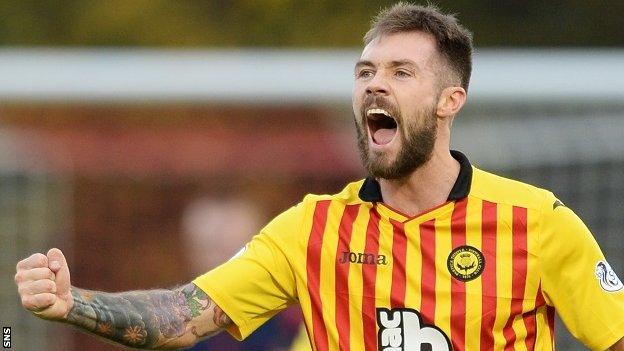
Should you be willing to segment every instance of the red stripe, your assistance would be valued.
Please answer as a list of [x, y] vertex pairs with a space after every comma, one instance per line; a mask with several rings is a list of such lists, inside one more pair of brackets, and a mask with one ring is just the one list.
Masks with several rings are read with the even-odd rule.
[[551, 306], [547, 306], [546, 313], [547, 311], [547, 318], [550, 331], [551, 342], [552, 348], [554, 351], [555, 339], [555, 308]]
[[541, 282], [539, 283], [535, 304], [536, 308], [538, 308], [545, 305], [546, 304], [545, 299], [542, 292], [541, 286]]
[[482, 314], [481, 327], [480, 350], [492, 350], [494, 347], [494, 341], [493, 332], [496, 315], [496, 307], [497, 303], [496, 299], [497, 293], [496, 267], [497, 229], [497, 204], [483, 200], [482, 207], [482, 251], [485, 261], [485, 267], [481, 276], [482, 286]]
[[528, 351], [531, 351], [535, 349], [536, 335], [536, 328], [537, 330], [536, 321], [536, 316], [537, 310], [527, 311], [523, 316], [523, 320], [527, 331], [527, 335], [525, 339], [525, 344]]
[[336, 303], [335, 310], [335, 320], [339, 338], [339, 350], [350, 350], [350, 326], [349, 303], [349, 261], [344, 262], [340, 262], [340, 259], [344, 254], [349, 255], [350, 251], [349, 246], [352, 235], [353, 224], [357, 216], [359, 209], [359, 205], [347, 205], [344, 210], [340, 224], [339, 231], [339, 237], [336, 252], [335, 279], [335, 299]]
[[534, 310], [526, 313], [523, 317], [524, 322], [527, 333], [527, 338], [524, 340], [528, 351], [535, 349], [537, 329], [537, 313], [539, 308], [545, 305], [545, 300], [543, 296], [540, 283], [537, 292], [535, 300]]
[[436, 298], [435, 294], [436, 284], [435, 257], [435, 219], [420, 224], [420, 246], [422, 258], [421, 289], [421, 303], [420, 310], [424, 321], [429, 324], [433, 324], [435, 320], [435, 310]]
[[326, 200], [317, 202], [313, 219], [313, 223], [308, 242], [307, 253], [307, 283], [311, 301], [312, 327], [315, 347], [319, 351], [324, 351], [328, 350], [328, 337], [326, 327], [323, 320], [322, 307], [322, 301], [320, 295], [320, 276], [321, 252], [324, 233], [330, 201]]
[[[451, 338], [455, 351], [460, 351], [465, 349], [465, 328], [466, 300], [465, 283], [456, 279], [451, 279]], [[453, 212], [451, 222], [451, 240], [453, 249], [466, 244], [466, 211], [467, 199], [456, 202]]]
[[527, 209], [513, 206], [512, 243], [513, 247], [512, 258], [512, 297], [509, 318], [503, 330], [503, 334], [506, 340], [506, 345], [505, 350], [514, 350], [514, 345], [516, 338], [516, 334], [512, 327], [514, 318], [522, 313], [527, 271]]
[[[362, 264], [363, 293], [362, 302], [362, 314], [365, 351], [370, 351], [377, 350], [376, 319], [376, 296], [375, 292], [377, 264]], [[368, 225], [364, 253], [377, 255], [379, 248], [379, 216], [375, 208], [370, 211], [370, 219]]]
[[393, 266], [391, 292], [391, 308], [403, 308], [405, 303], [406, 285], [406, 271], [405, 267], [406, 263], [407, 247], [407, 240], [404, 229], [404, 225], [403, 223], [392, 220], [393, 230], [393, 241], [392, 248]]
[[523, 315], [523, 319], [525, 327], [527, 331], [527, 335], [525, 340], [525, 344], [528, 351], [534, 350], [536, 341], [537, 321], [537, 317], [536, 319], [538, 309], [545, 303], [544, 298], [541, 291], [541, 284], [540, 284], [537, 291], [534, 308], [532, 311], [527, 312]]

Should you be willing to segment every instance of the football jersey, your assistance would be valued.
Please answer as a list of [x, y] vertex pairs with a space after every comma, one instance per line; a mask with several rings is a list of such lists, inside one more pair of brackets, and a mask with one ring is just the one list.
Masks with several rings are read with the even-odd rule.
[[236, 339], [243, 339], [278, 312], [292, 304], [300, 304], [312, 348], [317, 351], [336, 350], [434, 350], [554, 350], [554, 315], [556, 310], [572, 334], [591, 349], [604, 350], [624, 336], [624, 290], [621, 282], [610, 267], [590, 232], [579, 218], [548, 191], [488, 173], [472, 166], [462, 153], [451, 151], [460, 164], [459, 175], [445, 203], [414, 216], [405, 215], [384, 203], [378, 182], [371, 178], [348, 184], [340, 193], [333, 195], [308, 195], [297, 205], [277, 216], [231, 260], [194, 280], [235, 323], [227, 329]]

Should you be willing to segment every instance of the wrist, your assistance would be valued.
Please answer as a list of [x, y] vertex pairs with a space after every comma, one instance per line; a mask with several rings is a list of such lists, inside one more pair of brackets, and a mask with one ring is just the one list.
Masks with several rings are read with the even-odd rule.
[[67, 297], [66, 298], [67, 303], [66, 312], [63, 317], [62, 321], [67, 322], [69, 319], [69, 317], [73, 310], [75, 305], [76, 305], [76, 300], [79, 296], [79, 294], [76, 288], [70, 285], [70, 289]]

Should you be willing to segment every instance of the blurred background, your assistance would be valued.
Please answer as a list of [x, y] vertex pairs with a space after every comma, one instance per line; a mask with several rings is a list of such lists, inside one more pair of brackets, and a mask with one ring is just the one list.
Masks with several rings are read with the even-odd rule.
[[[334, 193], [350, 180], [364, 176], [356, 151], [350, 99], [353, 68], [372, 15], [392, 1], [328, 1], [248, 0], [16, 1], [0, 0], [0, 325], [13, 327], [13, 345], [16, 350], [116, 350], [121, 348], [32, 317], [21, 309], [12, 279], [17, 260], [56, 245], [68, 255], [74, 285], [109, 291], [173, 286], [189, 280], [230, 257], [267, 221], [309, 193]], [[474, 32], [476, 52], [469, 102], [454, 124], [453, 146], [465, 152], [476, 166], [551, 189], [586, 221], [616, 272], [624, 274], [622, 229], [624, 225], [624, 88], [624, 34], [621, 17], [623, 1], [580, 1], [472, 0], [436, 2], [446, 11], [457, 13], [461, 22]], [[197, 346], [193, 350], [289, 350], [300, 315], [295, 308], [282, 313], [243, 343], [233, 343], [227, 334]], [[585, 350], [558, 325], [558, 348], [566, 350]]]

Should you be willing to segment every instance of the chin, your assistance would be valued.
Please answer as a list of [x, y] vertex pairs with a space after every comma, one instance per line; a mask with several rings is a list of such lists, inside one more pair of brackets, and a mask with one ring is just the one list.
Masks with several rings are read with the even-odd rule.
[[382, 145], [373, 143], [373, 142], [369, 143], [369, 156], [372, 158], [381, 158], [386, 159], [387, 163], [391, 163], [396, 158], [400, 151], [400, 147], [399, 143], [394, 140], [390, 143]]
[[394, 163], [394, 158], [384, 156], [376, 155], [371, 155], [370, 158], [369, 166], [368, 168], [372, 175], [376, 177], [380, 174], [392, 167]]

